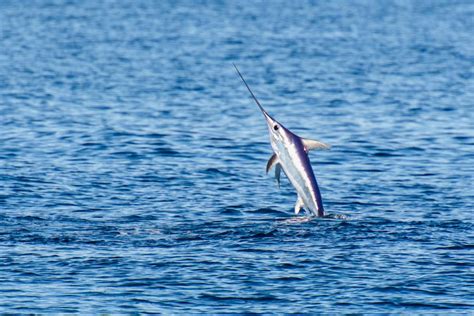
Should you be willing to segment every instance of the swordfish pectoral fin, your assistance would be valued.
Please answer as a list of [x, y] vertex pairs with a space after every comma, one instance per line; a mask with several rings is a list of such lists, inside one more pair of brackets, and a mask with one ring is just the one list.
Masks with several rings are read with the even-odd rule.
[[300, 196], [299, 195], [295, 205], [294, 210], [297, 216], [301, 209], [302, 208], [304, 207], [304, 203]]
[[313, 149], [326, 150], [330, 149], [330, 145], [328, 145], [322, 142], [315, 140], [310, 139], [306, 139], [302, 138], [302, 142], [307, 153], [308, 152]]
[[277, 182], [278, 186], [279, 189], [280, 187], [280, 179], [281, 171], [282, 167], [281, 169], [281, 164], [279, 163], [277, 163], [275, 167], [275, 178]]
[[278, 158], [276, 154], [273, 154], [268, 161], [266, 167], [266, 172], [268, 175], [269, 170], [274, 166], [279, 163], [278, 160]]
[[275, 167], [275, 178], [277, 182], [279, 189], [280, 187], [280, 181], [281, 169], [281, 165], [276, 154], [273, 154], [268, 161], [266, 167], [266, 171], [267, 175], [268, 173], [274, 165]]

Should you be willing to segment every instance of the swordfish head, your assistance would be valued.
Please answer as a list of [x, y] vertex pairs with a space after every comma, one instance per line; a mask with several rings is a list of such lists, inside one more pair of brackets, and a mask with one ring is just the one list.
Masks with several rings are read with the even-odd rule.
[[279, 152], [282, 145], [286, 145], [295, 141], [300, 138], [294, 134], [280, 123], [269, 115], [263, 107], [255, 96], [245, 80], [238, 69], [234, 63], [235, 69], [246, 86], [248, 90], [258, 106], [262, 113], [265, 118], [269, 132], [271, 145], [274, 151], [277, 153]]
[[274, 152], [279, 153], [282, 146], [287, 146], [292, 143], [294, 143], [299, 140], [299, 137], [286, 128], [280, 123], [275, 119], [270, 116], [260, 104], [258, 105], [266, 121], [269, 133], [270, 138], [270, 142]]

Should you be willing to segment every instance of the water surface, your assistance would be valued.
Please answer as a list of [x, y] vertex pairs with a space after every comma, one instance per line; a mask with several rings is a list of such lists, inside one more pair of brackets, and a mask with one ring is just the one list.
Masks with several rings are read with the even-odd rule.
[[[473, 2], [465, 1], [252, 2], [34, 1], [23, 4], [2, 0], [0, 14], [0, 311], [12, 313], [67, 313], [166, 312], [170, 313], [275, 312], [391, 312], [395, 313], [448, 312], [472, 313], [474, 306], [474, 188], [474, 79]], [[271, 153], [265, 122], [233, 69], [235, 61], [269, 113], [297, 134], [332, 144], [332, 151], [310, 153], [327, 212], [347, 217], [298, 222], [292, 219], [296, 193], [285, 178], [279, 190], [272, 176], [265, 174], [265, 164]]]

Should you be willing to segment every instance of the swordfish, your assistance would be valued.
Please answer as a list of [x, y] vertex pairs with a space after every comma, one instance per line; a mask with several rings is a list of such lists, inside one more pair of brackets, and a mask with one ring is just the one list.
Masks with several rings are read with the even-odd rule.
[[264, 116], [268, 127], [271, 146], [274, 152], [268, 161], [266, 168], [266, 173], [274, 167], [275, 169], [275, 177], [280, 187], [280, 181], [281, 169], [285, 173], [291, 183], [297, 191], [298, 197], [294, 209], [296, 215], [303, 208], [313, 216], [323, 217], [325, 213], [320, 190], [312, 169], [308, 155], [309, 151], [315, 149], [329, 149], [329, 146], [319, 141], [300, 137], [289, 130], [267, 113], [255, 96], [235, 64], [234, 65], [235, 69], [245, 85]]

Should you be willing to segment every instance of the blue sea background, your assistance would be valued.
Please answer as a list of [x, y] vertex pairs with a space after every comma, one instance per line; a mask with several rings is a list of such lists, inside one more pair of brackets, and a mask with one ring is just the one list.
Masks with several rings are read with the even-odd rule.
[[[8, 313], [114, 313], [118, 312], [207, 313], [240, 312], [273, 313], [306, 312], [351, 313], [389, 312], [396, 313], [474, 313], [474, 1], [5, 1], [0, 1], [0, 311]], [[272, 175], [265, 175], [265, 164], [271, 153], [265, 122], [231, 64], [236, 63], [267, 111], [296, 134], [330, 143], [333, 149], [309, 153], [329, 218], [300, 222], [292, 221], [296, 193], [285, 177], [279, 190]]]

